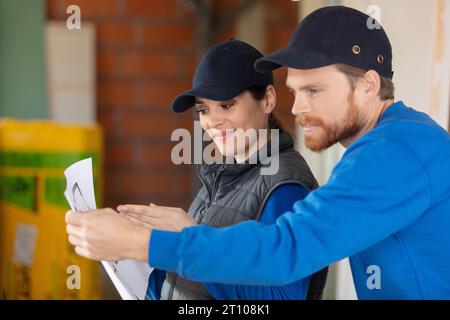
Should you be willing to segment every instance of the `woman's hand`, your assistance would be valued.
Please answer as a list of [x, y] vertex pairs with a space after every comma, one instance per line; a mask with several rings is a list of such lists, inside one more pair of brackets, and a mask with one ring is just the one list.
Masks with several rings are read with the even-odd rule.
[[152, 204], [150, 206], [140, 205], [133, 205], [130, 204], [118, 206], [117, 210], [131, 221], [141, 226], [162, 230], [171, 231], [180, 231], [184, 228], [196, 225], [196, 222], [190, 217], [187, 214], [183, 209], [179, 208], [159, 206]]
[[76, 253], [87, 258], [94, 260], [116, 261], [128, 258], [138, 260], [147, 261], [149, 248], [148, 248], [151, 229], [135, 225], [112, 209], [107, 208], [78, 213], [71, 211], [66, 212], [66, 230], [69, 236], [69, 242], [75, 246]]

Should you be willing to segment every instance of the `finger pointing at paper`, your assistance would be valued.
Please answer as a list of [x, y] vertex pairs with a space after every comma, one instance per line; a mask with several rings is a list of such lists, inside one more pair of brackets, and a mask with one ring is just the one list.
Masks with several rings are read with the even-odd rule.
[[128, 204], [124, 205], [118, 206], [117, 210], [130, 221], [138, 225], [149, 227], [156, 229], [170, 231], [181, 231], [183, 228], [193, 226], [197, 224], [182, 208], [159, 206], [151, 203], [149, 206]]

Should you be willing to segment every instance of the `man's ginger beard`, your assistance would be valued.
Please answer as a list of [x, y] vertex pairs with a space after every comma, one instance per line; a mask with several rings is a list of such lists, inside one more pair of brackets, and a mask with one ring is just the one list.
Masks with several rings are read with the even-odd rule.
[[341, 121], [325, 125], [323, 121], [319, 118], [306, 115], [296, 117], [296, 123], [302, 126], [305, 125], [312, 125], [318, 127], [313, 129], [314, 134], [306, 133], [304, 135], [305, 144], [308, 149], [318, 152], [323, 150], [333, 145], [338, 142], [343, 140], [356, 134], [361, 130], [362, 126], [361, 122], [359, 118], [359, 113], [357, 107], [354, 103], [353, 98], [353, 90], [349, 95], [347, 100], [348, 100], [346, 113]]

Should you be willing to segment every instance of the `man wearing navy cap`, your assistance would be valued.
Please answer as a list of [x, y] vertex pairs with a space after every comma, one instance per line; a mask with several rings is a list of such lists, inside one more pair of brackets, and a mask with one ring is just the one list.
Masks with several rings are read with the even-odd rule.
[[[450, 135], [428, 116], [404, 105], [401, 101], [394, 101], [391, 45], [383, 29], [367, 29], [368, 16], [356, 10], [340, 6], [321, 8], [308, 15], [297, 27], [286, 48], [258, 60], [255, 64], [257, 71], [265, 72], [285, 65], [288, 69], [287, 85], [296, 97], [292, 111], [303, 130], [307, 147], [318, 152], [338, 142], [347, 148], [326, 184], [312, 192], [304, 199], [295, 203], [291, 211], [284, 214], [273, 225], [263, 226], [255, 222], [247, 222], [231, 227], [216, 229], [206, 226], [187, 227], [180, 232], [172, 232], [156, 230], [138, 231], [135, 246], [126, 253], [118, 251], [113, 240], [108, 243], [109, 249], [90, 257], [95, 259], [125, 257], [147, 260], [151, 266], [175, 272], [189, 279], [214, 282], [277, 285], [289, 283], [305, 277], [338, 260], [349, 256], [358, 299], [450, 299]], [[68, 224], [78, 224], [75, 215], [67, 214]], [[96, 248], [94, 243], [89, 243], [89, 248]]]

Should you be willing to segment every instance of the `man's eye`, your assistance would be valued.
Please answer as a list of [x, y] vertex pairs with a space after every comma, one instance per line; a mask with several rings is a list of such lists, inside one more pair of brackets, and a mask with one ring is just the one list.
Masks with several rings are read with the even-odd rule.
[[311, 94], [315, 94], [321, 91], [318, 89], [312, 88], [310, 89], [309, 90], [310, 95]]
[[294, 97], [296, 97], [296, 90], [294, 90], [290, 88], [288, 90], [290, 94]]

